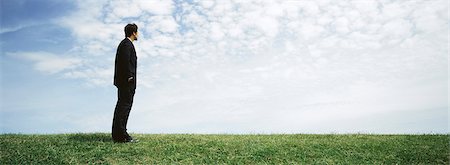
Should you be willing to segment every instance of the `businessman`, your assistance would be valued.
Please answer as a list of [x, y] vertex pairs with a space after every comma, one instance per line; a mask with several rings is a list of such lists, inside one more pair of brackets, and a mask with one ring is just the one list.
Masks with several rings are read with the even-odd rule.
[[114, 114], [112, 128], [112, 137], [114, 142], [124, 143], [133, 142], [137, 142], [137, 140], [132, 138], [127, 132], [127, 123], [130, 112], [133, 102], [136, 87], [137, 75], [136, 77], [137, 59], [136, 52], [133, 43], [135, 41], [138, 39], [138, 28], [136, 24], [127, 24], [124, 29], [125, 33], [125, 37], [118, 46], [115, 59], [114, 84], [118, 90], [118, 98], [115, 109]]

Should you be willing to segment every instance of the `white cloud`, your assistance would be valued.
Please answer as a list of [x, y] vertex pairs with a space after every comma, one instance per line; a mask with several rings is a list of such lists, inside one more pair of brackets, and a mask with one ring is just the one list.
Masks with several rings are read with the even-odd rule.
[[6, 27], [4, 26], [0, 27], [0, 34], [11, 32], [14, 32], [22, 29], [26, 27], [32, 26], [33, 24], [26, 25], [22, 24], [20, 25], [18, 25], [14, 27]]
[[148, 21], [149, 21], [149, 26], [146, 27], [144, 26], [147, 31], [153, 33], [160, 31], [158, 32], [171, 33], [175, 33], [178, 29], [178, 25], [172, 17], [173, 16], [153, 16], [155, 17], [150, 17]]
[[35, 69], [41, 72], [48, 74], [53, 74], [68, 70], [73, 69], [77, 67], [82, 64], [82, 60], [77, 58], [69, 57], [65, 57], [47, 52], [10, 52], [6, 54], [13, 57], [15, 57], [20, 58], [34, 63], [33, 65]]
[[135, 17], [139, 16], [142, 12], [141, 8], [139, 7], [145, 7], [149, 6], [144, 4], [146, 3], [141, 4], [135, 3], [131, 3], [128, 1], [110, 1], [109, 3], [109, 7], [111, 7], [110, 12], [107, 14], [113, 15], [118, 19], [130, 17]]
[[224, 29], [221, 29], [220, 25], [217, 23], [212, 23], [210, 24], [211, 28], [210, 34], [212, 39], [217, 41], [218, 40], [222, 39], [222, 38], [224, 35]]
[[[148, 12], [155, 15], [171, 15], [173, 11], [175, 8], [173, 1], [161, 0], [145, 1], [147, 0], [137, 0], [134, 2], [130, 4], [137, 4], [143, 11]], [[123, 6], [119, 6], [122, 7], [123, 9]]]
[[344, 34], [349, 32], [349, 30], [350, 30], [348, 26], [349, 22], [349, 20], [345, 17], [340, 17], [336, 19], [335, 24], [336, 28], [336, 32], [340, 33], [344, 33]]
[[206, 9], [209, 9], [214, 6], [215, 2], [216, 1], [210, 0], [201, 0], [197, 2], [200, 3], [201, 6]]

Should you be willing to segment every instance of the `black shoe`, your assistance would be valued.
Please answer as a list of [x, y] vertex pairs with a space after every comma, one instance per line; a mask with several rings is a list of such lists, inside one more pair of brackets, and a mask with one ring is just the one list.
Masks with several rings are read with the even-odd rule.
[[113, 140], [115, 144], [116, 143], [136, 143], [140, 141], [136, 139], [127, 139], [125, 140]]
[[137, 143], [140, 141], [136, 139], [129, 139], [124, 142], [126, 143]]
[[139, 140], [134, 139], [130, 136], [126, 137], [128, 138], [118, 139], [114, 139], [112, 140], [116, 143], [137, 143]]
[[113, 140], [114, 143], [125, 143], [127, 141], [125, 140]]
[[134, 137], [128, 136], [129, 137], [125, 138], [125, 142], [128, 143], [137, 143], [138, 141], [139, 140], [132, 138]]

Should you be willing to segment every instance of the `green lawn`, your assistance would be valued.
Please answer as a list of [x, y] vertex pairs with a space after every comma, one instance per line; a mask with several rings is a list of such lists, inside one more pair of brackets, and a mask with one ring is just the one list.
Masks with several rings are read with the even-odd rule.
[[0, 164], [79, 164], [94, 163], [117, 164], [221, 164], [359, 164], [449, 164], [449, 139], [449, 135], [371, 135], [357, 134], [335, 135], [307, 135], [303, 134], [289, 135], [212, 135], [190, 134], [132, 134], [141, 142], [132, 144], [113, 143], [109, 134], [97, 133], [93, 134], [68, 134], [46, 135], [26, 135], [6, 134], [0, 135]]

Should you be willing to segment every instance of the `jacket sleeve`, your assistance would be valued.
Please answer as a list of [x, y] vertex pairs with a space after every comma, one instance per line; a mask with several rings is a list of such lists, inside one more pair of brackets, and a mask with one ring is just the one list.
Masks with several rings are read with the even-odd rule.
[[120, 52], [121, 55], [119, 60], [122, 65], [123, 71], [124, 71], [126, 76], [125, 78], [127, 82], [129, 77], [134, 77], [134, 72], [131, 63], [131, 52], [132, 50], [131, 45], [125, 43]]

